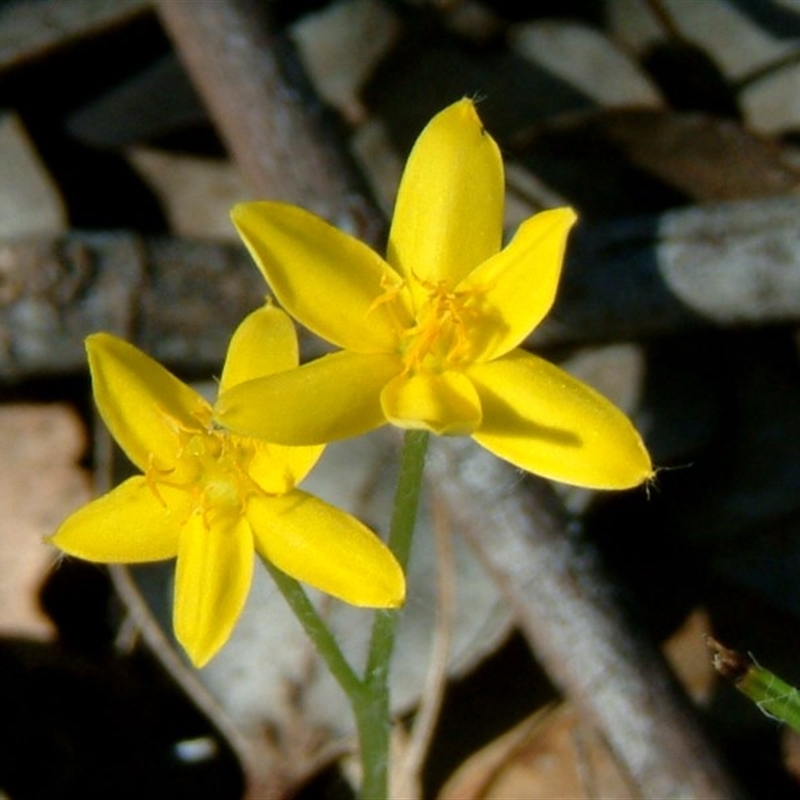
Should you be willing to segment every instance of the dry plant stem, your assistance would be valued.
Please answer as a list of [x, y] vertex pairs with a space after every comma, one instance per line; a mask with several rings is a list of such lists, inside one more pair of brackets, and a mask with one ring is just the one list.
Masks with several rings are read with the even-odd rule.
[[[519, 486], [520, 474], [467, 441], [442, 442], [436, 458], [430, 458], [428, 478], [443, 493], [454, 516], [455, 529], [465, 535], [514, 609], [518, 624], [551, 678], [592, 724], [601, 730], [623, 769], [629, 773], [641, 797], [698, 799], [743, 797], [698, 726], [688, 702], [657, 649], [635, 632], [623, 616], [594, 550], [575, 528], [549, 484], [536, 479]], [[480, 518], [458, 515], [465, 508], [484, 510]]]
[[447, 683], [447, 667], [455, 619], [456, 570], [452, 541], [452, 529], [445, 504], [434, 496], [433, 501], [434, 536], [436, 544], [439, 590], [436, 622], [434, 630], [430, 665], [406, 751], [393, 776], [392, 785], [395, 796], [409, 799], [421, 797], [421, 772], [434, 735]]
[[[147, 238], [128, 233], [74, 233], [66, 236], [0, 244], [0, 382], [85, 371], [84, 337], [101, 329], [122, 335], [177, 372], [213, 373], [224, 358], [231, 330], [266, 294], [265, 284], [242, 247], [186, 241], [170, 237]], [[678, 210], [658, 217], [616, 220], [605, 224], [581, 226], [571, 241], [569, 264], [563, 276], [554, 313], [533, 333], [532, 342], [538, 350], [565, 345], [639, 339], [706, 326], [772, 325], [800, 320], [800, 197], [783, 197]], [[318, 343], [306, 337], [301, 345], [308, 356], [321, 354]]]
[[378, 234], [382, 223], [361, 192], [362, 188], [348, 161], [326, 133], [322, 107], [298, 75], [290, 86], [285, 78], [286, 43], [275, 34], [270, 23], [268, 3], [251, 0], [215, 0], [211, 2], [176, 2], [172, 0], [156, 0], [156, 8], [217, 128], [244, 175], [260, 198], [289, 201], [307, 208], [366, 239]]
[[[368, 653], [361, 696], [354, 706], [361, 752], [362, 782], [360, 797], [364, 800], [383, 800], [388, 797], [391, 718], [390, 687], [390, 668], [400, 610], [384, 611], [375, 612]], [[404, 571], [408, 564], [418, 512], [429, 437], [429, 432], [420, 430], [405, 430], [403, 437], [403, 444], [387, 545]]]
[[226, 739], [249, 776], [260, 774], [261, 780], [266, 780], [268, 761], [263, 753], [258, 752], [255, 742], [244, 736], [217, 700], [198, 678], [196, 672], [188, 667], [158, 623], [126, 566], [120, 565], [110, 565], [109, 571], [115, 589], [134, 621], [142, 637], [153, 654], [195, 705], [215, 726]]
[[[142, 639], [164, 669], [226, 740], [236, 756], [246, 776], [250, 788], [256, 790], [273, 789], [271, 772], [272, 756], [262, 741], [244, 735], [217, 700], [199, 679], [195, 670], [191, 669], [179, 654], [171, 638], [165, 633], [139, 589], [129, 567], [122, 565], [109, 565], [109, 574], [115, 589]], [[94, 472], [95, 488], [98, 495], [108, 491], [126, 476], [127, 463], [120, 458], [120, 454], [105, 426], [96, 414], [93, 427], [94, 457], [97, 465]]]
[[662, 29], [664, 34], [676, 40], [681, 40], [684, 38], [680, 29], [676, 24], [671, 13], [665, 7], [661, 0], [646, 0], [646, 5]]
[[149, 0], [73, 0], [68, 3], [50, 4], [46, 7], [25, 3], [4, 4], [0, 9], [0, 26], [4, 34], [3, 45], [0, 49], [0, 74], [37, 59], [43, 59], [64, 46], [72, 46], [84, 39], [100, 35], [105, 31], [125, 24], [138, 15], [145, 15], [149, 10]]
[[40, 376], [83, 373], [86, 369], [84, 337], [101, 329], [129, 339], [162, 363], [166, 363], [182, 373], [209, 374], [216, 372], [224, 359], [231, 333], [245, 315], [260, 305], [266, 292], [263, 280], [242, 248], [166, 237], [143, 238], [131, 233], [73, 233], [69, 235], [0, 243], [0, 381], [8, 382]]

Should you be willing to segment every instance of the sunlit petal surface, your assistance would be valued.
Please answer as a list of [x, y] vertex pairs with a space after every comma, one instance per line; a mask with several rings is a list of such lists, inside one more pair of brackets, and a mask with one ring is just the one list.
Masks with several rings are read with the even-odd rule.
[[271, 305], [267, 305], [249, 314], [237, 328], [231, 340], [219, 385], [220, 393], [240, 382], [291, 369], [297, 366], [299, 357], [297, 338], [293, 323], [286, 313]]
[[569, 484], [601, 489], [623, 489], [638, 485], [652, 476], [653, 471], [649, 456], [638, 434], [628, 418], [602, 395], [554, 365], [528, 353], [518, 350], [497, 361], [476, 365], [468, 370], [482, 401], [483, 423], [473, 438], [496, 455], [525, 470]]
[[549, 312], [554, 302], [564, 257], [568, 233], [576, 218], [572, 209], [555, 209], [535, 215], [522, 224], [508, 246], [474, 270], [457, 286], [457, 291], [474, 293], [477, 310], [474, 333], [470, 334], [472, 359], [479, 361], [490, 360], [506, 353], [521, 343]]
[[256, 547], [261, 555], [287, 574], [309, 585], [356, 606], [393, 608], [402, 604], [405, 596], [405, 580], [401, 569], [385, 545], [370, 531], [351, 516], [304, 492], [298, 490], [275, 498], [253, 498], [248, 510], [256, 540]]
[[248, 436], [260, 437], [268, 441], [296, 445], [318, 444], [361, 434], [377, 427], [385, 421], [379, 399], [381, 389], [400, 370], [397, 357], [379, 354], [374, 355], [342, 351], [318, 359], [289, 372], [241, 384], [220, 396], [215, 407], [215, 419], [221, 425]]
[[388, 421], [402, 428], [426, 429], [440, 435], [467, 435], [475, 431], [481, 423], [481, 407], [478, 395], [471, 381], [461, 373], [447, 372], [439, 374], [400, 375], [385, 386], [381, 398], [382, 407]]
[[251, 585], [254, 560], [254, 545], [249, 523], [244, 516], [221, 513], [209, 513], [205, 520], [202, 514], [194, 513], [182, 528], [175, 579], [174, 624], [176, 637], [186, 650], [194, 664], [199, 667], [204, 665], [228, 639], [243, 607]]
[[393, 348], [398, 330], [407, 320], [397, 318], [398, 306], [375, 302], [398, 278], [380, 256], [364, 244], [310, 213], [294, 206], [271, 202], [237, 204], [232, 213], [234, 224], [279, 301], [289, 313], [313, 332], [341, 347], [359, 352], [378, 352]]
[[253, 440], [253, 455], [249, 465], [249, 475], [260, 488], [268, 494], [281, 494], [289, 491], [305, 478], [320, 458], [324, 450], [325, 445], [301, 446], [287, 446], [269, 443], [262, 440]]
[[473, 269], [501, 248], [504, 195], [503, 167], [498, 147], [485, 130], [471, 100], [464, 99], [450, 106], [435, 116], [422, 132], [407, 161], [398, 192], [388, 243], [388, 261], [402, 276], [433, 284], [443, 281], [452, 287]]
[[177, 556], [179, 527], [182, 521], [181, 516], [189, 513], [188, 497], [184, 499], [167, 489], [161, 501], [141, 477], [133, 477], [124, 482], [110, 492], [85, 505], [66, 519], [49, 541], [64, 552], [91, 561], [106, 563], [138, 563], [168, 559]]
[[155, 460], [166, 469], [174, 464], [178, 431], [202, 431], [210, 421], [211, 415], [209, 404], [196, 392], [136, 347], [110, 334], [98, 333], [88, 337], [86, 342], [95, 400], [102, 417], [117, 442], [134, 464], [143, 471]]

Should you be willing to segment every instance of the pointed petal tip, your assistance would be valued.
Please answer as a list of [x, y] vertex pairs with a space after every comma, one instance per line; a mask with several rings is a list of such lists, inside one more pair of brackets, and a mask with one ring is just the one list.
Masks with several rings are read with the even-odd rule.
[[440, 113], [443, 115], [460, 115], [462, 119], [482, 125], [478, 114], [475, 100], [466, 96], [444, 108]]
[[654, 483], [657, 471], [652, 468], [648, 456], [647, 465], [639, 469], [633, 469], [627, 473], [622, 473], [617, 476], [615, 480], [611, 480], [606, 483], [592, 487], [601, 490], [625, 490], [634, 489], [641, 486], [649, 487]]
[[387, 608], [396, 609], [401, 607], [405, 604], [406, 598], [406, 584], [404, 578], [400, 589], [387, 603]]
[[554, 208], [541, 213], [549, 213], [553, 215], [562, 217], [564, 225], [572, 226], [577, 222], [578, 216], [576, 212], [572, 207], [566, 206]]
[[190, 662], [195, 669], [200, 669], [206, 666], [222, 649], [227, 642], [227, 638], [222, 641], [216, 640], [212, 641], [207, 638], [204, 641], [197, 637], [190, 637], [183, 635], [176, 627], [175, 632], [175, 637], [183, 649]]
[[210, 660], [216, 655], [216, 650], [212, 652], [202, 650], [198, 648], [190, 648], [186, 643], [180, 642], [180, 643], [184, 650], [192, 665], [196, 669], [200, 669], [207, 665]]
[[257, 201], [245, 201], [239, 202], [233, 205], [229, 213], [231, 220], [235, 224], [245, 216], [255, 207], [259, 206], [268, 205], [270, 201]]
[[405, 604], [406, 596], [406, 585], [405, 578], [398, 565], [398, 575], [393, 576], [379, 590], [372, 586], [368, 593], [358, 594], [350, 592], [345, 596], [341, 594], [338, 598], [354, 606], [363, 608], [384, 609], [392, 610], [401, 608]]
[[635, 443], [629, 441], [627, 447], [623, 446], [625, 440], [620, 440], [620, 453], [628, 456], [620, 458], [605, 471], [600, 471], [594, 484], [586, 484], [586, 488], [608, 491], [622, 491], [652, 485], [657, 472], [653, 467], [649, 453], [637, 432], [631, 427], [631, 431], [635, 439]]
[[[358, 591], [349, 591], [347, 595], [339, 598], [357, 607], [392, 610], [401, 608], [405, 604], [407, 586], [404, 572], [392, 555], [383, 559], [380, 568], [382, 580], [374, 580], [368, 589], [365, 583]], [[387, 549], [386, 554], [390, 554]]]
[[91, 349], [97, 341], [109, 335], [104, 332], [96, 332], [91, 334], [90, 334], [84, 338], [84, 344], [87, 351]]
[[87, 335], [84, 340], [84, 346], [91, 365], [96, 358], [121, 350], [124, 350], [129, 343], [122, 339], [112, 334], [102, 331]]

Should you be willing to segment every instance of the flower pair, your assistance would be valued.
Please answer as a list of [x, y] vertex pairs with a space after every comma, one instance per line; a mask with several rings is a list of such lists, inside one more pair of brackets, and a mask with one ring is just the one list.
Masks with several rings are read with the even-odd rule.
[[433, 118], [419, 138], [403, 171], [385, 260], [367, 246], [299, 208], [272, 202], [242, 204], [233, 210], [233, 221], [280, 304], [297, 320], [341, 349], [298, 368], [295, 331], [285, 313], [270, 305], [247, 318], [234, 335], [213, 407], [137, 349], [103, 333], [90, 337], [87, 344], [97, 405], [111, 432], [143, 473], [69, 517], [52, 539], [61, 549], [90, 560], [133, 562], [178, 557], [175, 599], [175, 633], [197, 665], [206, 662], [228, 638], [247, 595], [254, 550], [290, 575], [358, 606], [393, 607], [403, 602], [405, 584], [399, 566], [384, 545], [359, 522], [296, 488], [328, 442], [358, 435], [386, 423], [448, 435], [468, 435], [496, 455], [525, 470], [575, 485], [609, 489], [633, 487], [653, 475], [649, 454], [627, 417], [599, 394], [564, 371], [522, 349], [521, 343], [552, 307], [573, 215], [570, 209], [547, 210], [523, 223], [510, 243], [502, 249], [503, 169], [498, 147], [483, 128], [471, 100], [460, 100]]

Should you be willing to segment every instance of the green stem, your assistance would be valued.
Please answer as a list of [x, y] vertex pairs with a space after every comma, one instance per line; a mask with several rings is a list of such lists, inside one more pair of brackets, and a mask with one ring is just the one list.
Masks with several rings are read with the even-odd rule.
[[[389, 673], [399, 611], [376, 611], [362, 688], [354, 707], [359, 735], [363, 775], [361, 793], [362, 800], [383, 800], [388, 797], [389, 753], [391, 723], [389, 689]], [[405, 432], [388, 545], [405, 572], [408, 563], [421, 492], [425, 458], [429, 436], [427, 431], [410, 430]]]
[[713, 663], [716, 670], [724, 677], [733, 683], [738, 690], [755, 702], [762, 713], [769, 717], [783, 722], [795, 730], [800, 732], [800, 692], [773, 673], [756, 664], [752, 659], [738, 652], [725, 647], [711, 636], [707, 636], [706, 641], [713, 654]]
[[800, 692], [773, 673], [757, 665], [753, 665], [737, 685], [738, 689], [755, 702], [763, 714], [773, 719], [782, 721], [796, 731], [800, 731]]
[[362, 682], [343, 654], [334, 636], [313, 605], [299, 582], [284, 573], [265, 559], [261, 560], [327, 666], [348, 697], [354, 707], [363, 692]]
[[[389, 745], [391, 725], [389, 691], [389, 670], [399, 615], [397, 611], [376, 611], [364, 676], [360, 679], [345, 657], [332, 633], [311, 602], [300, 584], [262, 558], [263, 563], [329, 669], [346, 694], [353, 708], [358, 731], [363, 773], [361, 800], [385, 800], [388, 796]], [[405, 435], [388, 543], [402, 569], [406, 571], [419, 506], [425, 457], [429, 435], [423, 431], [407, 431]]]

